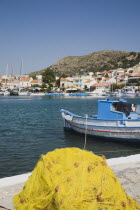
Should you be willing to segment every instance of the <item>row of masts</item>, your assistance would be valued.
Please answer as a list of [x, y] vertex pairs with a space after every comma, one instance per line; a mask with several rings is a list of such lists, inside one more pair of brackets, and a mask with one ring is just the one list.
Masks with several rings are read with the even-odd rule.
[[[23, 60], [21, 60], [20, 70], [19, 77], [22, 75], [23, 67]], [[6, 66], [6, 71], [5, 84], [7, 84], [7, 76], [9, 76], [8, 73], [8, 63]], [[12, 66], [11, 78], [14, 74], [14, 66]]]
[[[23, 60], [21, 60], [20, 71], [19, 72], [19, 76], [21, 76], [23, 71]], [[8, 64], [6, 64], [6, 76], [8, 76], [8, 68], [9, 68]], [[14, 73], [14, 66], [12, 66], [12, 70], [11, 75], [12, 77]]]

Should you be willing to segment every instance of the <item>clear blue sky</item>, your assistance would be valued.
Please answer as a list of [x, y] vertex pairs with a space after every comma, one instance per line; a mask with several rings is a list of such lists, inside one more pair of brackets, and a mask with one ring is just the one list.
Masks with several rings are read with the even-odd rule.
[[10, 65], [7, 72], [11, 73], [13, 65], [15, 74], [19, 74], [20, 70], [21, 60], [23, 59], [23, 73], [29, 73], [33, 71], [36, 71], [49, 66], [65, 56], [79, 56], [88, 54], [97, 51], [106, 49], [111, 50], [140, 51], [140, 0], [0, 0], [0, 75], [5, 74], [6, 64]]

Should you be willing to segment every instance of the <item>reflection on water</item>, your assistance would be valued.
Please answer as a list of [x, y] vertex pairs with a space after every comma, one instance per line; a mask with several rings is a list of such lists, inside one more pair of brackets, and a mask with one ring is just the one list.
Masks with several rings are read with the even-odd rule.
[[[131, 142], [118, 141], [112, 140], [108, 140], [103, 138], [99, 138], [90, 136], [85, 137], [87, 138], [86, 150], [93, 151], [95, 154], [100, 155], [104, 154], [107, 158], [118, 157], [123, 156], [127, 156], [131, 154], [139, 154], [140, 152], [140, 143], [136, 142], [135, 143]], [[82, 150], [84, 147], [85, 136], [84, 134], [80, 134], [76, 132], [72, 131], [65, 131], [65, 138], [69, 146], [70, 145], [76, 147], [80, 147]], [[82, 143], [81, 141], [82, 139]]]

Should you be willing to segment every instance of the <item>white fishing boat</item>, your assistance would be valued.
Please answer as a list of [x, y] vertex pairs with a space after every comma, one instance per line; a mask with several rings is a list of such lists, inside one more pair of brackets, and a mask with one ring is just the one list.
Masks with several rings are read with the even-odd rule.
[[138, 91], [137, 93], [136, 90], [130, 87], [125, 87], [120, 91], [118, 92], [116, 96], [123, 97], [135, 97], [139, 95]]
[[0, 95], [4, 95], [4, 92], [0, 90]]
[[95, 89], [94, 91], [90, 92], [89, 93], [90, 96], [97, 97], [106, 97], [109, 95], [105, 92], [104, 88], [102, 89]]
[[6, 90], [4, 92], [4, 96], [9, 96], [10, 95], [10, 91]]
[[35, 93], [31, 93], [30, 96], [45, 96], [45, 95], [44, 91], [43, 93], [41, 92], [37, 92]]
[[106, 99], [104, 100], [98, 100], [98, 111], [97, 115], [93, 115], [92, 117], [86, 116], [88, 115], [83, 116], [79, 116], [72, 113], [66, 110], [62, 109], [61, 108], [62, 117], [64, 121], [64, 129], [77, 131], [77, 132], [81, 133], [85, 133], [90, 135], [104, 138], [111, 139], [130, 141], [139, 141], [140, 143], [140, 105], [135, 105], [128, 103], [126, 100], [122, 99], [118, 100], [120, 101], [110, 99]]
[[19, 87], [18, 95], [21, 96], [29, 96], [30, 95], [30, 91], [24, 89], [20, 89]]
[[28, 91], [22, 91], [17, 93], [19, 94], [17, 95], [22, 96], [30, 96], [30, 92]]
[[12, 90], [8, 90], [10, 91], [10, 95], [13, 96], [17, 96], [18, 94], [19, 96], [18, 91], [17, 89], [10, 89]]

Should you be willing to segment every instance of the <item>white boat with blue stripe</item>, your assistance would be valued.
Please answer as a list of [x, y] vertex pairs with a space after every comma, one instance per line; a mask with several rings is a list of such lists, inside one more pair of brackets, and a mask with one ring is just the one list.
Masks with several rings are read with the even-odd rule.
[[64, 121], [64, 129], [69, 130], [73, 130], [80, 133], [86, 133], [86, 134], [98, 137], [110, 139], [133, 141], [139, 141], [140, 143], [140, 105], [136, 105], [128, 103], [126, 100], [122, 99], [118, 100], [107, 99], [103, 100], [98, 100], [98, 111], [97, 115], [93, 115], [92, 117], [86, 116], [88, 115], [80, 116], [76, 115], [66, 110], [62, 109], [61, 108], [62, 117]]

